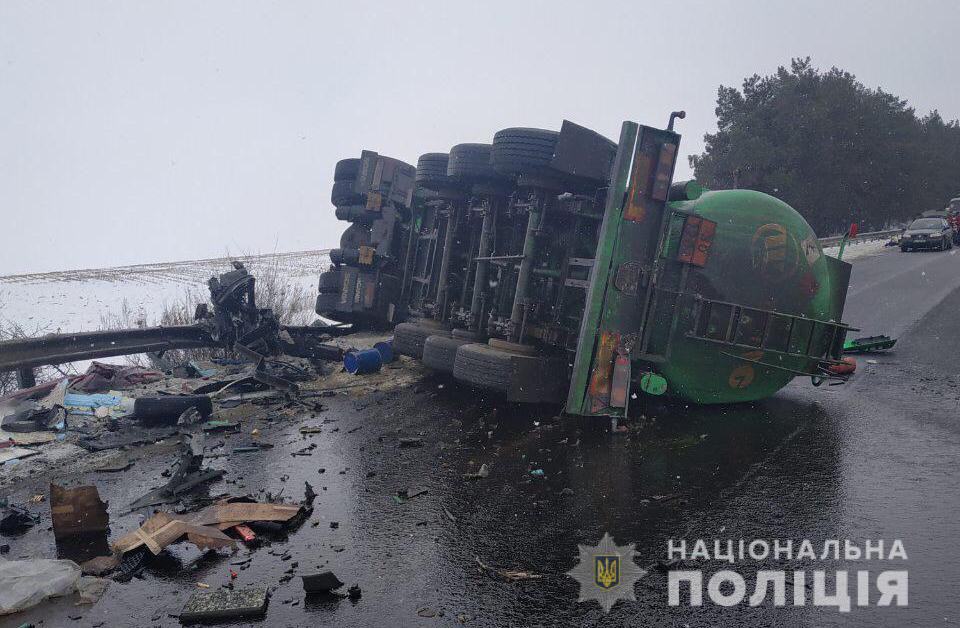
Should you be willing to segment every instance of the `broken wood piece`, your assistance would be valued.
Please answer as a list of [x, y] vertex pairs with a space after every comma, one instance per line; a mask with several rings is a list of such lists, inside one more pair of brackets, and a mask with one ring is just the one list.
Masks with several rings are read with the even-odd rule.
[[213, 527], [200, 525], [188, 521], [165, 512], [158, 512], [146, 521], [140, 528], [118, 540], [112, 547], [115, 552], [123, 554], [144, 545], [155, 555], [160, 553], [162, 549], [186, 536], [188, 540], [202, 549], [236, 546], [235, 541], [221, 531]]
[[102, 501], [95, 486], [90, 485], [67, 489], [51, 483], [50, 488], [50, 504], [55, 539], [60, 539], [81, 534], [101, 533], [107, 531], [109, 527], [109, 516], [106, 509], [108, 505]]

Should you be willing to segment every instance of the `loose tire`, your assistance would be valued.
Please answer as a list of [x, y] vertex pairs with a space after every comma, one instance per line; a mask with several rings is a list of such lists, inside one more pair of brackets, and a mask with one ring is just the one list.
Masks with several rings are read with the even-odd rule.
[[341, 160], [335, 165], [334, 181], [341, 181], [348, 180], [353, 181], [357, 179], [359, 173], [361, 160], [354, 158]]
[[394, 328], [393, 348], [396, 353], [419, 359], [423, 358], [423, 348], [428, 337], [435, 335], [445, 335], [450, 334], [438, 324], [434, 323], [422, 322], [418, 323], [401, 323]]
[[491, 163], [496, 171], [510, 175], [537, 173], [547, 169], [553, 157], [559, 135], [558, 132], [548, 130], [531, 128], [508, 128], [497, 132], [494, 137], [491, 152]]
[[202, 418], [207, 418], [212, 412], [212, 401], [208, 395], [187, 395], [185, 396], [148, 397], [136, 398], [134, 404], [134, 414], [143, 424], [150, 424], [175, 422], [184, 411], [191, 407], [196, 408]]

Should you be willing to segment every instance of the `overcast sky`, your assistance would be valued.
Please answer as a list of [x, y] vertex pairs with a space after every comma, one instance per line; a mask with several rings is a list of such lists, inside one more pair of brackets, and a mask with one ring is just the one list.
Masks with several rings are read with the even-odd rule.
[[[463, 142], [489, 142], [497, 129], [513, 125], [558, 129], [564, 117], [615, 138], [624, 119], [663, 127], [671, 110], [684, 108], [689, 116], [679, 123], [683, 155], [701, 151], [703, 134], [715, 128], [715, 98], [718, 85], [740, 85], [746, 75], [771, 72], [795, 56], [811, 56], [818, 67], [842, 66], [872, 88], [879, 86], [909, 100], [922, 113], [936, 107], [946, 119], [960, 116], [960, 2], [724, 2], [558, 2], [416, 2], [340, 0], [333, 2], [153, 2], [55, 2], [0, 0], [0, 274], [212, 257], [227, 254], [301, 250], [335, 246], [345, 224], [335, 220], [329, 198], [334, 162], [370, 149], [414, 163], [419, 155]], [[690, 175], [685, 160], [677, 174]]]

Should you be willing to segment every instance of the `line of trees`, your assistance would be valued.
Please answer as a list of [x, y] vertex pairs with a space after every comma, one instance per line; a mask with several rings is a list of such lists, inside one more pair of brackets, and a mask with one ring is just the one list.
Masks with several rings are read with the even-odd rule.
[[790, 68], [781, 67], [770, 76], [755, 75], [745, 80], [742, 89], [720, 86], [717, 104], [718, 132], [705, 135], [705, 152], [689, 157], [697, 179], [711, 189], [744, 188], [762, 191], [782, 199], [800, 211], [819, 235], [842, 233], [851, 222], [858, 222], [862, 230], [881, 229], [930, 209], [942, 209], [951, 197], [960, 196], [960, 123], [956, 120], [945, 122], [936, 110], [920, 118], [904, 100], [878, 89], [868, 89], [851, 74], [836, 67], [825, 73], [813, 67], [809, 58], [792, 60]]

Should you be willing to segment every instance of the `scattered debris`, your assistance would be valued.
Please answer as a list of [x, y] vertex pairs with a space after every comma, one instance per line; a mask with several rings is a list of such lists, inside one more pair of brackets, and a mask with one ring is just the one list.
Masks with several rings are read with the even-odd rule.
[[535, 468], [530, 471], [530, 475], [532, 476], [541, 478], [545, 477], [545, 473], [543, 469], [539, 468]]
[[264, 587], [249, 587], [235, 590], [225, 589], [214, 591], [195, 591], [181, 611], [179, 618], [181, 622], [188, 623], [201, 621], [226, 620], [244, 617], [259, 617], [265, 614], [269, 597], [268, 590]]
[[871, 353], [885, 351], [892, 348], [898, 340], [885, 335], [878, 335], [849, 340], [844, 343], [843, 350], [844, 353]]
[[484, 462], [476, 472], [469, 472], [463, 475], [464, 478], [473, 480], [487, 478], [490, 473], [489, 466]]
[[313, 451], [317, 447], [316, 443], [311, 443], [311, 444], [291, 453], [291, 456], [308, 456], [312, 455]]
[[40, 453], [39, 451], [23, 447], [9, 446], [4, 448], [0, 449], [0, 464], [22, 459], [37, 455]]
[[402, 448], [407, 448], [422, 447], [424, 443], [422, 438], [416, 437], [405, 437], [399, 439], [399, 446]]
[[190, 542], [202, 549], [213, 549], [223, 547], [236, 547], [235, 541], [217, 528], [188, 521], [166, 512], [158, 512], [151, 517], [137, 530], [119, 539], [112, 547], [115, 552], [124, 554], [145, 545], [155, 555], [159, 554], [164, 547], [185, 537]]
[[167, 503], [178, 498], [201, 484], [220, 478], [224, 475], [225, 471], [211, 469], [201, 470], [205, 444], [205, 437], [203, 431], [185, 435], [181, 441], [180, 454], [167, 484], [146, 494], [132, 504], [131, 509]]
[[305, 482], [304, 501], [303, 503], [308, 507], [312, 507], [314, 501], [317, 495], [312, 486], [309, 482]]
[[33, 515], [25, 509], [14, 505], [10, 505], [4, 510], [4, 514], [0, 521], [0, 534], [7, 536], [15, 536], [23, 533], [31, 528], [39, 522], [39, 517]]
[[76, 591], [78, 582], [81, 577], [81, 569], [75, 562], [68, 560], [40, 559], [30, 559], [13, 561], [0, 560], [0, 615], [10, 614], [34, 606], [48, 598], [70, 594]]
[[101, 500], [97, 488], [91, 485], [67, 489], [51, 483], [50, 488], [50, 503], [54, 536], [58, 541], [75, 535], [86, 534], [106, 533], [109, 528], [109, 516], [107, 512], [107, 504]]
[[428, 489], [424, 487], [419, 487], [413, 488], [402, 489], [397, 492], [398, 496], [409, 500], [419, 496], [427, 493]]
[[212, 414], [212, 401], [208, 395], [170, 395], [159, 397], [138, 397], [134, 403], [134, 414], [144, 425], [176, 425], [183, 414], [191, 407], [195, 408], [201, 417], [205, 418]]
[[178, 430], [174, 425], [155, 428], [129, 428], [123, 433], [103, 433], [86, 437], [76, 443], [88, 451], [96, 452], [143, 444], [151, 444], [171, 437], [177, 434]]
[[506, 581], [511, 582], [526, 580], [539, 579], [543, 577], [542, 575], [527, 571], [500, 569], [491, 567], [487, 565], [476, 555], [475, 560], [481, 570], [489, 575], [498, 577]]
[[344, 369], [351, 374], [358, 375], [374, 373], [380, 370], [383, 363], [383, 359], [380, 350], [374, 349], [356, 350], [352, 350], [345, 353], [343, 359]]
[[843, 357], [839, 363], [830, 364], [827, 368], [827, 371], [835, 375], [848, 375], [855, 372], [857, 364], [856, 359], [851, 357]]
[[77, 590], [80, 599], [79, 604], [95, 604], [102, 596], [111, 583], [110, 579], [88, 576], [84, 576], [79, 579], [77, 586]]
[[256, 534], [249, 526], [244, 524], [233, 526], [232, 530], [234, 530], [241, 538], [245, 542], [249, 543], [254, 542], [257, 538]]
[[84, 575], [101, 576], [105, 575], [117, 569], [120, 565], [120, 557], [112, 554], [108, 556], [101, 556], [93, 558], [85, 562], [80, 565], [82, 571]]
[[239, 431], [240, 427], [240, 423], [236, 421], [224, 420], [209, 420], [203, 424], [203, 431], [210, 433], [221, 432], [228, 432]]
[[104, 464], [94, 469], [95, 471], [111, 473], [120, 472], [130, 469], [134, 464], [135, 461], [125, 456], [121, 456], [113, 461]]
[[328, 593], [341, 587], [344, 583], [340, 581], [332, 571], [325, 571], [318, 574], [308, 575], [302, 576], [303, 588], [306, 593]]

